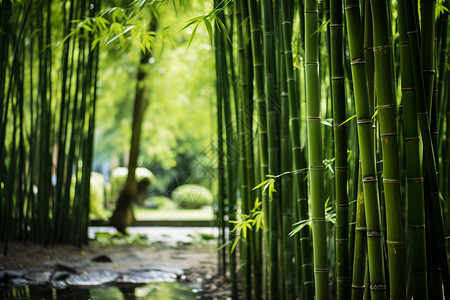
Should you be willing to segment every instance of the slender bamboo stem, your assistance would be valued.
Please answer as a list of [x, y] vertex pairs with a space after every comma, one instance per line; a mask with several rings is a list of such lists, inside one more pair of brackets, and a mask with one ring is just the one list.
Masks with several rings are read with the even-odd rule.
[[380, 225], [380, 215], [375, 160], [373, 132], [371, 114], [371, 108], [368, 91], [367, 80], [365, 65], [361, 23], [359, 6], [358, 1], [352, 0], [347, 0], [345, 3], [347, 28], [349, 43], [352, 74], [358, 129], [358, 139], [360, 151], [363, 188], [364, 194], [366, 219], [368, 252], [370, 279], [370, 286], [372, 299], [386, 299], [386, 286], [385, 281], [382, 236]]

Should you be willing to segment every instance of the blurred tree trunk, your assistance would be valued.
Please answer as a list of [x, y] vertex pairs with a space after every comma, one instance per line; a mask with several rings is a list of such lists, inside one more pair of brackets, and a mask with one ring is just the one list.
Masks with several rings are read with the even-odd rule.
[[[131, 141], [129, 154], [128, 173], [126, 181], [118, 196], [115, 209], [109, 221], [110, 225], [114, 226], [119, 231], [126, 234], [126, 227], [130, 226], [134, 222], [133, 205], [137, 201], [138, 193], [138, 185], [136, 179], [135, 173], [137, 166], [137, 160], [139, 155], [141, 131], [142, 123], [145, 111], [148, 105], [148, 94], [146, 90], [145, 81], [147, 74], [148, 64], [152, 54], [151, 50], [141, 51], [141, 59], [138, 69], [134, 104]], [[155, 32], [157, 28], [157, 18], [153, 15], [149, 28], [149, 32]]]

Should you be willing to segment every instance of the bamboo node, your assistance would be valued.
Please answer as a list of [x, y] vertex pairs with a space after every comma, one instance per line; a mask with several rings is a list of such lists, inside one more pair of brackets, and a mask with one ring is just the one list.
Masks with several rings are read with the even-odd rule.
[[407, 178], [408, 183], [422, 183], [424, 182], [424, 178], [422, 177], [418, 177], [420, 178]]
[[388, 104], [386, 105], [378, 105], [377, 108], [379, 110], [390, 109], [395, 107], [394, 104]]
[[385, 243], [389, 246], [397, 246], [401, 245], [400, 246], [405, 244], [404, 242], [400, 241], [388, 241]]
[[399, 180], [395, 179], [391, 179], [383, 178], [383, 183], [386, 184], [399, 184], [400, 182]]
[[350, 279], [350, 277], [349, 276], [341, 277], [337, 276], [336, 279], [339, 281], [349, 281]]
[[435, 74], [437, 72], [434, 70], [422, 70], [423, 73], [431, 74]]
[[330, 24], [330, 26], [329, 24], [330, 28], [342, 28], [343, 26], [343, 24]]
[[382, 52], [386, 53], [391, 50], [391, 46], [389, 45], [382, 45], [380, 46], [374, 47], [374, 50], [372, 50], [376, 53], [380, 53]]
[[315, 222], [313, 221], [321, 222], [325, 222], [326, 221], [324, 217], [320, 217], [322, 218], [311, 218], [312, 221]]
[[359, 3], [353, 3], [355, 4], [350, 4], [345, 6], [345, 10], [349, 10], [351, 9], [358, 8], [359, 10]]
[[345, 204], [336, 204], [335, 206], [338, 208], [346, 208], [350, 205], [347, 203]]
[[366, 62], [364, 58], [357, 58], [353, 59], [351, 63], [352, 65], [355, 64], [365, 64]]
[[291, 77], [292, 78], [287, 78], [287, 82], [291, 81], [295, 81], [295, 78]]
[[417, 115], [428, 115], [428, 112], [426, 111], [424, 112], [417, 112]]
[[410, 271], [410, 274], [417, 276], [427, 276], [427, 272], [425, 270], [424, 272], [418, 271]]
[[424, 230], [426, 229], [426, 225], [422, 224], [420, 225], [409, 225], [409, 228], [413, 230]]
[[308, 169], [311, 171], [319, 171], [323, 170], [323, 166], [310, 166]]
[[365, 289], [365, 285], [361, 286], [356, 285], [352, 285], [351, 288], [354, 289]]
[[318, 272], [316, 273], [323, 272], [328, 272], [328, 268], [314, 268], [314, 272]]
[[375, 176], [367, 176], [363, 178], [362, 181], [363, 183], [368, 182], [377, 182], [377, 177]]
[[376, 229], [369, 229], [371, 230], [367, 230], [367, 236], [370, 237], [380, 237], [382, 236], [382, 232], [380, 230]]
[[366, 227], [355, 227], [355, 231], [366, 232], [367, 231]]
[[345, 170], [349, 169], [345, 166], [346, 167], [337, 167], [336, 165], [335, 170], [347, 171]]
[[337, 243], [341, 244], [345, 244], [348, 243], [348, 238], [344, 239], [335, 239]]
[[357, 122], [357, 124], [365, 124], [369, 123], [372, 124], [372, 119], [358, 119]]
[[320, 12], [316, 9], [317, 10], [305, 10], [305, 13], [318, 13]]
[[308, 117], [307, 120], [321, 120], [321, 119], [320, 115], [319, 117]]
[[304, 66], [317, 66], [321, 63], [317, 62], [309, 62], [304, 64], [306, 65]]
[[299, 117], [292, 117], [288, 120], [293, 121], [298, 121], [299, 119]]
[[382, 133], [384, 134], [380, 134], [380, 136], [381, 138], [386, 137], [393, 136], [395, 137], [399, 134], [397, 133]]
[[401, 91], [403, 93], [413, 93], [415, 92], [415, 88], [402, 88]]
[[373, 291], [382, 290], [386, 290], [386, 284], [382, 283], [377, 283], [379, 284], [374, 284], [370, 285], [370, 289]]
[[332, 82], [333, 81], [338, 81], [346, 79], [342, 76], [337, 76], [335, 77], [331, 77]]
[[409, 41], [403, 41], [399, 43], [399, 47], [409, 46], [410, 45]]

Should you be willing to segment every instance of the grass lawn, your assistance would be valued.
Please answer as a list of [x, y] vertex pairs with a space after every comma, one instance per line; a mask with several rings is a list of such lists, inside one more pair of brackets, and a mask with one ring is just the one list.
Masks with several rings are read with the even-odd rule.
[[214, 220], [214, 215], [212, 207], [206, 207], [199, 209], [174, 209], [170, 210], [156, 209], [151, 209], [139, 207], [135, 207], [134, 212], [136, 219], [141, 221], [144, 220]]

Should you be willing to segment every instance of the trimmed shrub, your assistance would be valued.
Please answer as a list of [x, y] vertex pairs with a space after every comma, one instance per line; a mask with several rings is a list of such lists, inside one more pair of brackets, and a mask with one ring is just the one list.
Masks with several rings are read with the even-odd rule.
[[[114, 204], [118, 196], [119, 192], [121, 188], [125, 182], [128, 174], [128, 169], [125, 167], [119, 167], [111, 171], [110, 181], [107, 190], [107, 205], [110, 206]], [[144, 178], [148, 178], [151, 184], [154, 178], [153, 173], [149, 170], [145, 168], [138, 167], [136, 170], [136, 181], [138, 182]]]
[[177, 187], [173, 192], [172, 195], [173, 202], [177, 204], [180, 208], [193, 208], [191, 209], [199, 208], [203, 206], [208, 206], [213, 204], [213, 196], [211, 192], [206, 188], [200, 185], [190, 184], [186, 184]]
[[162, 196], [152, 196], [154, 197], [147, 198], [144, 203], [145, 207], [150, 208], [152, 208], [164, 210], [171, 210], [176, 209], [177, 205], [169, 198]]

